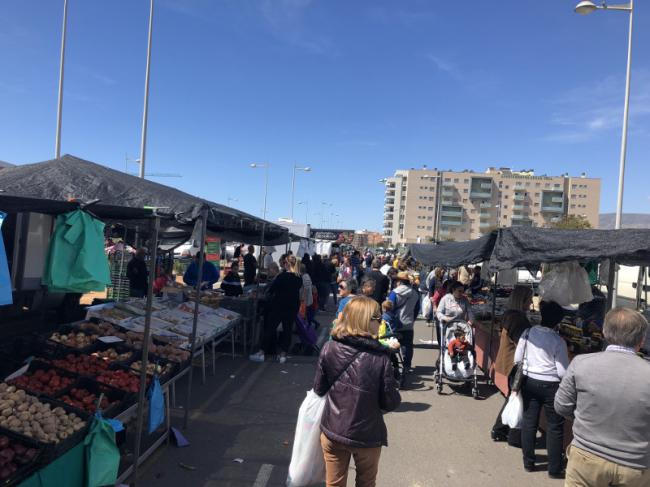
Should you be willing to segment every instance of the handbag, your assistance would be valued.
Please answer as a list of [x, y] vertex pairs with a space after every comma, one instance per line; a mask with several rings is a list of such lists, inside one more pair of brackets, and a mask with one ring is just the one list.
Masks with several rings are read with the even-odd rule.
[[527, 346], [530, 329], [526, 331], [526, 332], [523, 356], [521, 361], [515, 363], [515, 371], [514, 376], [512, 380], [511, 391], [516, 392], [520, 391], [523, 384], [524, 377], [524, 363], [526, 359]]

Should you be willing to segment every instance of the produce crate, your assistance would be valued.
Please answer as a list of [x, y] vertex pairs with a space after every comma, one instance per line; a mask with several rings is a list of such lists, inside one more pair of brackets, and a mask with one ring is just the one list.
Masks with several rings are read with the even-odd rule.
[[58, 333], [62, 335], [73, 333], [76, 334], [82, 333], [88, 336], [93, 335], [90, 332], [83, 330], [78, 329], [71, 325], [62, 325], [56, 332], [52, 332], [47, 335], [46, 339], [47, 343], [52, 345], [57, 348], [61, 348], [66, 350], [75, 351], [83, 353], [90, 353], [94, 351], [97, 347], [97, 340], [94, 342], [84, 347], [76, 347], [70, 346], [54, 340], [50, 338], [54, 333]]
[[65, 393], [58, 395], [57, 400], [65, 403], [74, 410], [77, 415], [88, 414], [92, 415], [96, 412], [93, 410], [82, 409], [75, 405], [67, 403], [63, 398], [65, 396], [70, 396], [74, 389], [84, 389], [94, 395], [96, 399], [93, 402], [93, 409], [97, 400], [102, 393], [112, 404], [101, 412], [105, 418], [112, 418], [120, 414], [136, 401], [135, 394], [126, 392], [95, 381], [85, 377], [80, 377]]
[[109, 370], [120, 365], [105, 364], [105, 362], [101, 359], [88, 353], [84, 353], [73, 349], [58, 349], [47, 357], [46, 361], [59, 370], [66, 371], [75, 375], [75, 376], [94, 377], [98, 374], [96, 373], [80, 371], [71, 364], [69, 357], [74, 356], [76, 361], [80, 357], [89, 357], [89, 360], [94, 361], [100, 366], [106, 366], [108, 371]]
[[[133, 391], [129, 389], [121, 387], [116, 384], [109, 384], [102, 381], [101, 378], [105, 376], [108, 380], [116, 375], [114, 374], [119, 374], [123, 375], [128, 378], [129, 382], [136, 386], [139, 391], [139, 376], [137, 376], [132, 372], [130, 368], [122, 366], [118, 366], [115, 368], [107, 371], [101, 374], [95, 379], [99, 384], [108, 386], [119, 390], [128, 393], [137, 393], [137, 391]], [[150, 378], [147, 382], [147, 387], [150, 382]], [[133, 381], [133, 378], [138, 379]]]
[[58, 376], [67, 378], [72, 380], [71, 384], [59, 388], [51, 393], [49, 393], [37, 390], [28, 386], [23, 386], [16, 383], [17, 378], [7, 382], [9, 384], [25, 390], [29, 394], [40, 398], [45, 397], [53, 398], [63, 393], [71, 387], [72, 383], [77, 379], [77, 375], [62, 369], [59, 369], [48, 363], [35, 359], [30, 363], [29, 368], [23, 375], [25, 377], [33, 377], [39, 370], [46, 371], [54, 370]]
[[[18, 466], [18, 469], [8, 477], [2, 478], [2, 469], [5, 467], [0, 467], [0, 486], [7, 487], [17, 485], [31, 475], [40, 468], [43, 451], [43, 447], [36, 441], [30, 438], [13, 432], [13, 431], [2, 428], [0, 428], [0, 437], [6, 437], [9, 441], [8, 445], [2, 445], [2, 441], [0, 438], [0, 450], [4, 450], [8, 446], [14, 445], [18, 443], [29, 449], [33, 449], [37, 451], [32, 459], [27, 463]], [[12, 462], [15, 464], [20, 462]]]
[[124, 366], [128, 366], [136, 359], [137, 351], [123, 343], [119, 342], [113, 343], [107, 343], [99, 342], [95, 351], [90, 355], [94, 355], [98, 353], [104, 352], [110, 349], [114, 349], [118, 354], [130, 353], [130, 357], [121, 360], [115, 359], [101, 359], [109, 363], [109, 368], [120, 365]]
[[31, 442], [41, 450], [41, 460], [43, 464], [49, 463], [55, 459], [61, 456], [80, 442], [81, 442], [88, 432], [90, 424], [90, 416], [74, 409], [65, 404], [54, 399], [44, 398], [37, 398], [42, 404], [50, 404], [51, 408], [61, 407], [67, 413], [73, 413], [80, 417], [86, 423], [84, 427], [77, 431], [72, 435], [58, 443], [48, 443], [36, 440], [16, 431], [6, 428], [0, 427], [0, 434], [11, 433], [18, 439], [25, 442]]
[[[167, 370], [159, 376], [159, 380], [161, 384], [165, 384], [169, 380], [175, 375], [180, 366], [179, 363], [168, 360], [150, 353], [148, 359], [148, 364], [157, 364]], [[130, 371], [139, 377], [140, 371], [133, 368], [133, 362], [129, 367]], [[134, 362], [142, 359], [142, 351], [138, 352]], [[149, 379], [154, 375], [148, 372], [147, 375]]]

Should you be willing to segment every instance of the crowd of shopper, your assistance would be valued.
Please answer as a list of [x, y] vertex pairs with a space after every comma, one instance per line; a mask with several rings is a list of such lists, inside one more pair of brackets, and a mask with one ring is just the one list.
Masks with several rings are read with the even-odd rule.
[[[316, 312], [326, 310], [335, 313], [330, 335], [319, 356], [313, 390], [317, 395], [327, 396], [321, 426], [321, 444], [326, 465], [327, 486], [346, 486], [350, 458], [354, 458], [358, 486], [375, 486], [381, 447], [387, 445], [387, 431], [381, 415], [401, 404], [393, 367], [395, 350], [400, 350], [405, 373], [412, 368], [414, 325], [419, 315], [428, 323], [449, 324], [461, 321], [473, 327], [475, 319], [467, 295], [481, 295], [486, 285], [480, 266], [424, 269], [407, 259], [355, 251], [331, 256], [302, 254], [300, 260], [290, 253], [281, 256], [277, 263], [262, 256], [266, 285], [263, 292], [263, 327], [258, 351], [249, 357], [259, 363], [273, 356], [282, 364], [289, 357], [297, 315], [310, 326], [317, 327]], [[565, 478], [568, 487], [650, 486], [650, 364], [636, 355], [646, 336], [648, 323], [639, 312], [615, 308], [605, 317], [603, 332], [608, 345], [604, 352], [577, 356], [570, 362], [566, 344], [557, 331], [566, 311], [554, 301], [539, 301], [540, 324], [532, 324], [528, 314], [534, 302], [531, 286], [515, 286], [510, 294], [508, 308], [500, 318], [499, 350], [493, 368], [507, 378], [506, 398], [491, 430], [491, 438], [521, 449], [523, 469], [530, 472], [545, 468], [550, 478]], [[256, 283], [260, 272], [252, 245], [231, 263], [220, 286], [228, 296], [239, 296], [248, 285]], [[197, 276], [201, 255], [196, 256], [184, 276], [186, 284], [212, 287], [219, 279], [219, 269], [203, 260], [203, 275]], [[501, 415], [513, 394], [520, 395], [524, 408], [520, 423], [512, 428], [504, 424]], [[143, 294], [148, 279], [141, 263], [143, 253], [137, 253], [129, 267], [133, 293]], [[462, 351], [472, 346], [460, 332], [446, 348], [459, 364], [467, 357]], [[535, 453], [541, 412], [545, 418], [546, 464], [542, 467]], [[566, 451], [566, 420], [573, 421], [573, 441]], [[243, 261], [243, 287], [238, 274]]]

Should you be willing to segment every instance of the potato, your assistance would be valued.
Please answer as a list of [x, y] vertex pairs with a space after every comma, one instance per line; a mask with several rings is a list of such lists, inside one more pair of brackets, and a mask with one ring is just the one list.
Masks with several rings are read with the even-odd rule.
[[1, 413], [3, 417], [9, 417], [12, 415], [13, 411], [14, 410], [10, 407], [5, 409], [4, 408]]
[[7, 393], [14, 393], [16, 391], [16, 387], [12, 385], [10, 386], [8, 386], [6, 390]]

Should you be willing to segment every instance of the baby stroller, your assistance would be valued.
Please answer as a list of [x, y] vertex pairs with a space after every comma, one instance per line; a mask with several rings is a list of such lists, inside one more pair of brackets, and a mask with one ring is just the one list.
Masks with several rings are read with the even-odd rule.
[[[441, 394], [443, 389], [443, 380], [446, 379], [450, 382], [455, 383], [472, 383], [472, 395], [476, 400], [478, 397], [478, 391], [476, 361], [473, 349], [474, 343], [473, 329], [468, 323], [459, 321], [450, 323], [439, 323], [440, 331], [440, 337], [443, 337], [443, 344], [441, 342], [438, 369], [434, 377], [438, 393]], [[455, 368], [452, 358], [449, 353], [448, 348], [449, 343], [455, 338], [455, 332], [459, 329], [463, 331], [471, 347], [470, 351], [467, 352], [467, 360], [461, 362], [457, 362]]]
[[317, 344], [318, 338], [315, 328], [304, 318], [298, 314], [296, 317], [296, 325], [295, 330], [301, 342], [295, 344], [292, 350], [292, 355], [306, 355], [304, 356], [317, 355], [320, 353], [320, 349]]

